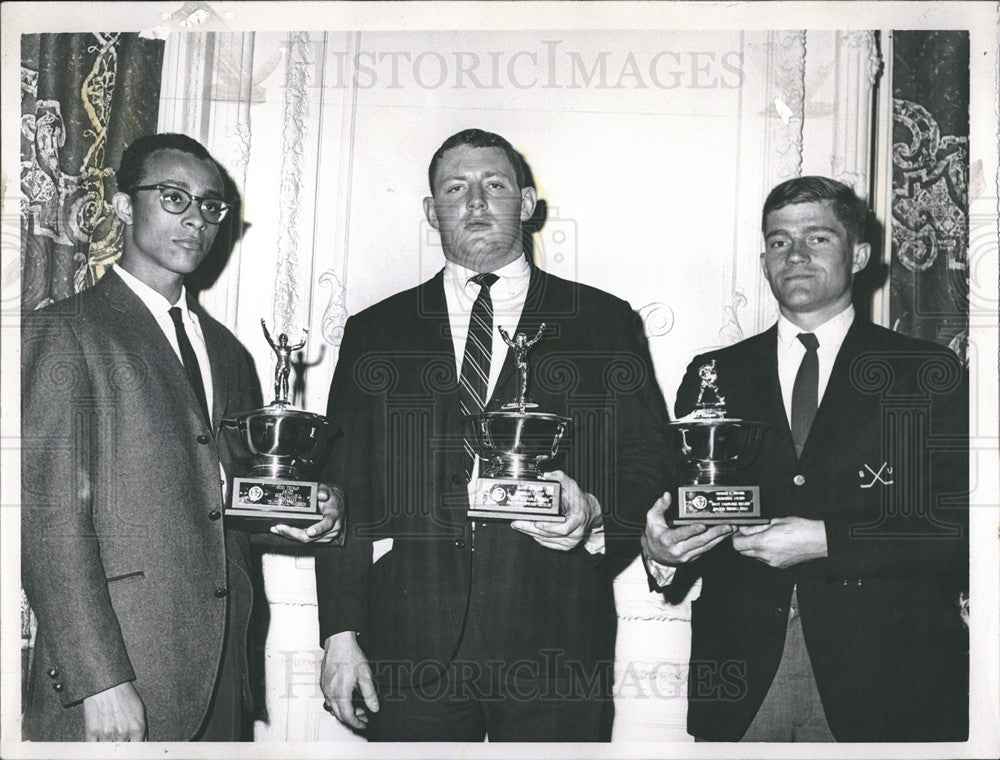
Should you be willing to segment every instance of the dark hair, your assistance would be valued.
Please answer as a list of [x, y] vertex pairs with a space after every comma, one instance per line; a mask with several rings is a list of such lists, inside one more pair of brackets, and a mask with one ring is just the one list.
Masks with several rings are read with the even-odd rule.
[[766, 232], [766, 221], [769, 213], [793, 204], [816, 202], [829, 202], [836, 217], [845, 228], [853, 243], [865, 242], [867, 235], [869, 211], [866, 203], [858, 197], [850, 187], [838, 181], [823, 176], [806, 176], [788, 180], [778, 185], [771, 190], [764, 203], [761, 223], [762, 231]]
[[141, 136], [132, 141], [123, 152], [116, 179], [119, 190], [127, 193], [140, 184], [145, 172], [145, 163], [149, 156], [158, 150], [171, 149], [187, 153], [200, 160], [215, 162], [208, 150], [199, 142], [184, 134], [176, 133], [159, 133]]
[[470, 128], [459, 132], [446, 139], [434, 154], [429, 165], [428, 176], [431, 193], [434, 194], [434, 182], [436, 169], [444, 154], [450, 149], [464, 145], [476, 148], [483, 148], [494, 147], [502, 149], [513, 166], [518, 189], [522, 189], [528, 185], [527, 174], [524, 160], [520, 153], [513, 148], [509, 142], [499, 135], [474, 128]]

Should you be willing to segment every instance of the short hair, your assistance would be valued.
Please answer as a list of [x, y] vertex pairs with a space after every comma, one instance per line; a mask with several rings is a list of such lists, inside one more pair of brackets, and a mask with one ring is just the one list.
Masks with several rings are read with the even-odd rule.
[[857, 196], [851, 188], [842, 182], [821, 176], [805, 176], [788, 180], [778, 185], [771, 190], [764, 203], [761, 222], [761, 229], [766, 235], [766, 221], [769, 213], [790, 205], [813, 202], [829, 202], [836, 217], [845, 228], [853, 243], [866, 242], [869, 217], [869, 210], [867, 204]]
[[216, 165], [214, 159], [205, 147], [198, 141], [184, 134], [176, 133], [158, 133], [141, 136], [132, 141], [123, 152], [116, 178], [118, 188], [121, 192], [130, 193], [132, 189], [140, 184], [145, 172], [145, 164], [150, 155], [159, 150], [171, 149], [187, 153], [200, 160], [209, 161]]
[[464, 145], [474, 148], [485, 148], [494, 147], [502, 149], [513, 166], [518, 189], [522, 189], [529, 185], [528, 174], [523, 156], [506, 140], [500, 135], [475, 128], [471, 128], [459, 132], [446, 139], [434, 154], [429, 165], [428, 174], [429, 184], [432, 196], [434, 192], [434, 182], [436, 169], [444, 154], [450, 149]]

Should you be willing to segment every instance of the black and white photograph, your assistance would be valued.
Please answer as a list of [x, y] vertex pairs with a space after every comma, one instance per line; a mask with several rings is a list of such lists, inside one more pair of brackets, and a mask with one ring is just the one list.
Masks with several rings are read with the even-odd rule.
[[1000, 756], [1000, 110], [1000, 4], [985, 2], [8, 2], [1, 5], [3, 122], [0, 515], [0, 755], [11, 758], [668, 757], [973, 758]]

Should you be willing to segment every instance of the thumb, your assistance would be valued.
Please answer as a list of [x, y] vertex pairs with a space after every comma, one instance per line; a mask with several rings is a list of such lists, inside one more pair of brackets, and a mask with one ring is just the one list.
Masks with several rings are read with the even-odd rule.
[[359, 690], [367, 708], [372, 712], [379, 712], [380, 706], [370, 673], [362, 673], [358, 681]]

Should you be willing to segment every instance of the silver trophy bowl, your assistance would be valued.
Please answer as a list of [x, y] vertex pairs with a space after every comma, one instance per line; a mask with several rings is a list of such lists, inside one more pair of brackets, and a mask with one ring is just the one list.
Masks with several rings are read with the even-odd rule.
[[235, 453], [243, 472], [250, 476], [294, 480], [308, 479], [317, 460], [323, 453], [332, 431], [331, 425], [323, 416], [293, 408], [283, 402], [274, 402], [269, 406], [222, 420], [220, 433]]
[[556, 456], [560, 445], [571, 425], [571, 418], [548, 413], [523, 410], [516, 405], [508, 405], [514, 407], [470, 416], [477, 452], [487, 463], [482, 475], [490, 478], [495, 477], [537, 479], [541, 472], [540, 467]]
[[699, 410], [669, 424], [669, 428], [677, 439], [682, 456], [696, 477], [692, 485], [714, 485], [726, 482], [727, 477], [739, 466], [748, 462], [756, 454], [764, 427], [762, 422], [706, 415]]

